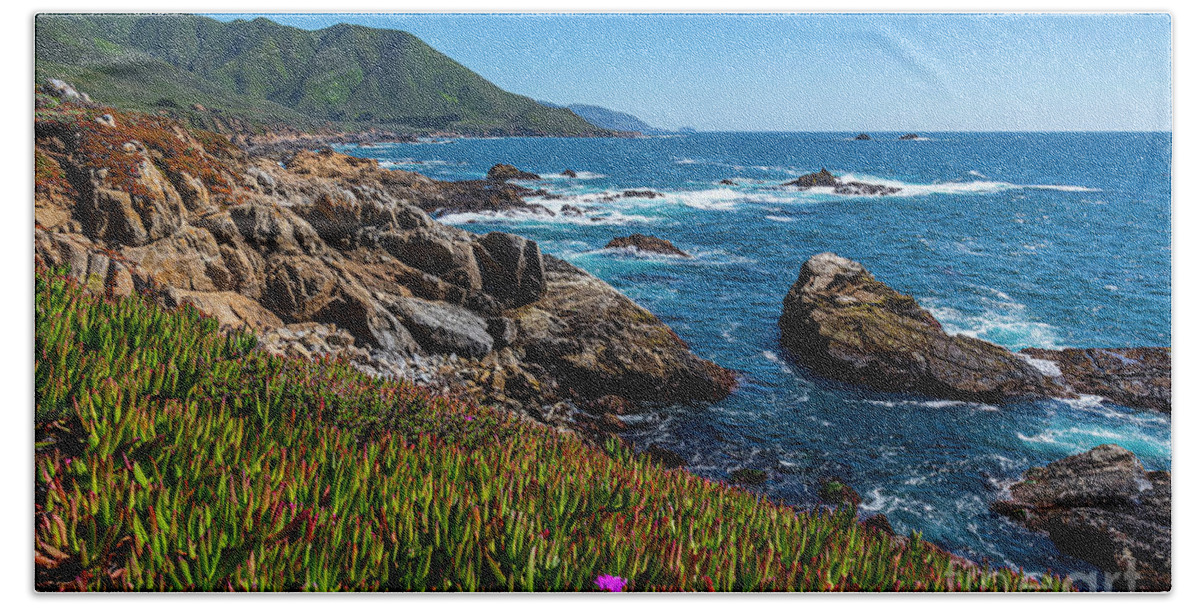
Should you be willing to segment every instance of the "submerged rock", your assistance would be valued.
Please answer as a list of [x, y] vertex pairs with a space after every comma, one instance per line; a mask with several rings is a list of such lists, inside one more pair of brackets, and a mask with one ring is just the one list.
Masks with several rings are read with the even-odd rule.
[[914, 133], [908, 133], [899, 137], [900, 140], [915, 140], [920, 139], [920, 136]]
[[566, 169], [562, 171], [561, 175], [570, 178], [577, 178], [578, 176], [576, 171], [570, 169]]
[[861, 133], [854, 138], [855, 140], [864, 141], [873, 139], [867, 134], [865, 133]]
[[609, 249], [632, 248], [640, 251], [689, 258], [693, 257], [666, 240], [652, 236], [636, 233], [630, 236], [613, 238], [604, 248]]
[[1046, 532], [1060, 550], [1094, 565], [1105, 572], [1107, 585], [1117, 580], [1114, 590], [1165, 591], [1171, 588], [1171, 474], [1167, 471], [1147, 472], [1134, 454], [1119, 446], [1109, 444], [1026, 471], [1021, 482], [1011, 487], [1011, 498], [994, 503], [992, 508], [1032, 529]]
[[1033, 358], [1053, 362], [1061, 374], [1060, 379], [1075, 392], [1100, 396], [1116, 404], [1171, 413], [1171, 349], [1167, 347], [1140, 347], [1136, 348], [1072, 348], [1057, 350], [1028, 348], [1020, 352]]
[[917, 393], [934, 397], [984, 402], [1000, 402], [1017, 398], [1068, 394], [1017, 355], [997, 345], [971, 337], [947, 335], [939, 323], [910, 296], [899, 293], [874, 278], [861, 264], [831, 253], [821, 253], [806, 261], [783, 303], [783, 311], [779, 321], [782, 345], [804, 364], [820, 375], [846, 382], [861, 384], [887, 391]]

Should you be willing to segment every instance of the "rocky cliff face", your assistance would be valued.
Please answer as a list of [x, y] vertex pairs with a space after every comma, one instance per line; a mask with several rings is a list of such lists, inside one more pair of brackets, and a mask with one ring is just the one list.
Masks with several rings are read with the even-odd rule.
[[780, 325], [782, 343], [797, 359], [827, 377], [889, 391], [918, 393], [937, 397], [988, 402], [997, 402], [1028, 396], [1065, 395], [1065, 391], [1018, 356], [994, 344], [968, 337], [947, 335], [938, 322], [911, 297], [899, 293], [879, 281], [859, 263], [829, 253], [819, 254], [806, 261], [784, 301]]
[[278, 353], [304, 336], [303, 352], [351, 354], [362, 366], [380, 373], [401, 373], [456, 389], [473, 387], [497, 404], [561, 424], [574, 407], [562, 399], [613, 396], [655, 400], [719, 399], [733, 384], [729, 372], [696, 357], [664, 324], [606, 284], [561, 261], [547, 259], [534, 241], [501, 232], [480, 236], [437, 223], [426, 211], [451, 205], [482, 206], [518, 195], [496, 179], [461, 183], [438, 182], [414, 173], [382, 170], [376, 162], [325, 151], [300, 151], [283, 163], [248, 157], [222, 138], [183, 128], [165, 119], [39, 96], [36, 133], [35, 249], [41, 262], [69, 265], [80, 280], [118, 296], [140, 289], [170, 304], [189, 303], [229, 325], [256, 327]]
[[1103, 445], [1025, 472], [1023, 480], [1011, 488], [1011, 498], [994, 503], [993, 508], [1032, 529], [1046, 532], [1060, 550], [1095, 565], [1107, 574], [1105, 584], [1111, 584], [1113, 590], [1165, 591], [1171, 588], [1171, 473], [1166, 471], [1146, 471], [1134, 454], [1116, 445]]

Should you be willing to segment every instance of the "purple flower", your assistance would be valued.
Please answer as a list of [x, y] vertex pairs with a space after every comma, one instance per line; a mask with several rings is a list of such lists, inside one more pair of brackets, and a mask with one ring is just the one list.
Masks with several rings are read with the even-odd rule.
[[608, 574], [604, 574], [597, 577], [595, 583], [602, 591], [615, 592], [622, 592], [627, 583], [626, 579]]
[[465, 415], [464, 418], [467, 421], [473, 421], [475, 418], [473, 416], [469, 415]]

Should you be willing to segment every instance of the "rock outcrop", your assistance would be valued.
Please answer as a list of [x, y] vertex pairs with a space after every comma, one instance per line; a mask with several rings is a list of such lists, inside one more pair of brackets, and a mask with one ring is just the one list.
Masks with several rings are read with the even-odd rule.
[[494, 180], [508, 180], [512, 179], [521, 180], [537, 180], [541, 179], [539, 175], [521, 170], [512, 165], [506, 164], [496, 164], [490, 168], [487, 174], [487, 179]]
[[879, 281], [859, 263], [829, 253], [819, 254], [806, 261], [785, 299], [779, 323], [782, 344], [802, 363], [825, 377], [888, 391], [916, 393], [935, 397], [983, 402], [1001, 402], [1017, 398], [1067, 394], [1062, 389], [1017, 355], [995, 344], [969, 337], [948, 335], [934, 317], [910, 296], [899, 293]]
[[860, 133], [853, 139], [861, 141], [867, 141], [872, 139], [869, 135], [869, 134], [864, 133]]
[[1097, 348], [1052, 350], [1031, 348], [1025, 349], [1020, 352], [1033, 358], [1053, 362], [1061, 374], [1058, 378], [1076, 393], [1100, 396], [1114, 403], [1129, 407], [1155, 410], [1167, 413], [1171, 413], [1171, 349], [1163, 347], [1140, 347], [1136, 348]]
[[444, 183], [413, 173], [385, 170], [376, 162], [325, 150], [300, 150], [279, 160], [249, 157], [218, 135], [185, 129], [167, 119], [77, 102], [83, 95], [52, 86], [58, 100], [40, 92], [36, 125], [35, 256], [44, 263], [70, 266], [72, 275], [93, 289], [118, 296], [138, 290], [169, 305], [191, 305], [229, 327], [252, 327], [264, 337], [263, 346], [279, 353], [343, 356], [372, 373], [401, 375], [551, 424], [572, 426], [574, 410], [602, 397], [675, 401], [721, 398], [733, 384], [732, 373], [693, 355], [670, 329], [605, 283], [557, 259], [552, 273], [536, 242], [508, 233], [477, 235], [436, 222], [429, 213], [450, 210], [535, 209], [520, 198], [531, 191], [496, 179]]
[[693, 257], [666, 240], [652, 236], [636, 233], [630, 236], [613, 238], [605, 245], [605, 249], [622, 249], [629, 248], [644, 252], [688, 258]]
[[515, 344], [526, 353], [526, 359], [549, 370], [562, 386], [585, 398], [596, 398], [611, 394], [635, 400], [664, 401], [718, 400], [727, 395], [737, 382], [732, 373], [693, 354], [679, 337], [652, 314], [592, 275], [552, 256], [545, 256], [547, 288], [545, 295], [538, 301], [510, 312], [519, 327]]
[[914, 133], [909, 133], [902, 135], [898, 138], [903, 141], [916, 140], [920, 139], [920, 136]]
[[1060, 550], [1092, 564], [1106, 573], [1106, 584], [1111, 584], [1113, 590], [1165, 591], [1171, 588], [1171, 474], [1167, 471], [1146, 471], [1135, 455], [1124, 448], [1109, 444], [1026, 471], [1022, 480], [1011, 488], [1011, 498], [994, 503], [994, 509], [1032, 529], [1046, 532]]
[[855, 196], [882, 196], [899, 193], [902, 189], [898, 187], [855, 181], [842, 181], [823, 167], [819, 172], [802, 175], [795, 180], [782, 184], [786, 186], [796, 187], [801, 190], [807, 190], [815, 187], [832, 188], [835, 194]]

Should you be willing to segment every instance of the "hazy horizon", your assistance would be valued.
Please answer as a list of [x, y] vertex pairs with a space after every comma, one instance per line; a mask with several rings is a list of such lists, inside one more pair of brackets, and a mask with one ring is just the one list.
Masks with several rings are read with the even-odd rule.
[[689, 127], [708, 132], [1168, 132], [1172, 131], [1171, 17], [1167, 14], [877, 14], [301, 14], [209, 14], [224, 21], [265, 17], [278, 23], [313, 30], [344, 23], [407, 31], [507, 91], [558, 104], [589, 104], [629, 113], [658, 128], [675, 129]]

